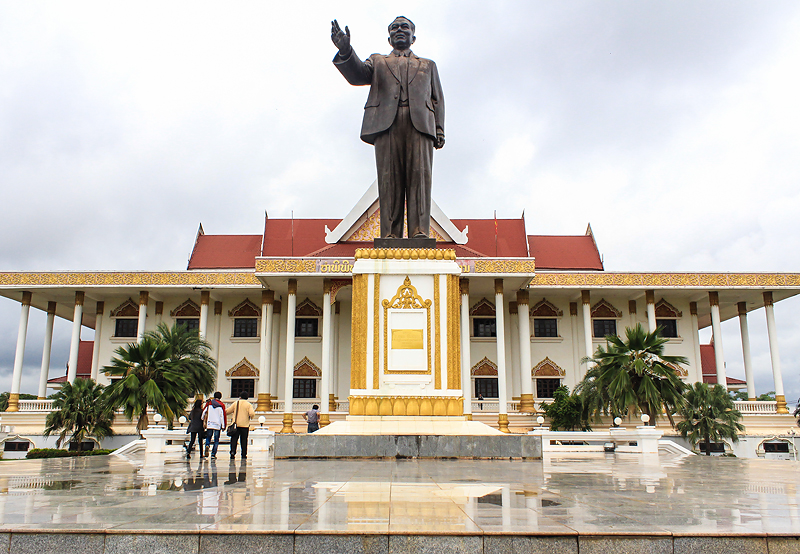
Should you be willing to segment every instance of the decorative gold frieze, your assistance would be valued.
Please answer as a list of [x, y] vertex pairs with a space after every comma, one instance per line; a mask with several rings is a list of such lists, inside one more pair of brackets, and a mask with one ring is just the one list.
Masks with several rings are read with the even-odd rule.
[[350, 415], [367, 416], [459, 416], [463, 415], [463, 397], [425, 396], [349, 396]]
[[252, 272], [203, 272], [188, 271], [184, 272], [40, 272], [32, 273], [12, 272], [0, 273], [0, 287], [29, 286], [194, 286], [260, 286], [260, 282]]
[[355, 259], [373, 259], [418, 260], [422, 259], [435, 260], [456, 260], [455, 250], [451, 249], [435, 249], [415, 248], [411, 249], [401, 248], [361, 248], [356, 250], [355, 255]]
[[457, 275], [450, 275], [448, 278], [448, 308], [447, 315], [448, 319], [447, 332], [447, 351], [448, 355], [447, 372], [448, 389], [453, 390], [461, 389], [461, 361], [460, 318], [459, 310], [460, 304], [459, 283], [459, 279]]
[[317, 270], [317, 260], [301, 259], [257, 259], [254, 270], [258, 273], [315, 273]]
[[667, 288], [744, 288], [748, 287], [791, 288], [800, 287], [800, 273], [618, 273], [604, 272], [582, 273], [551, 273], [536, 273], [531, 282], [530, 287], [598, 287]]
[[[380, 312], [380, 274], [373, 274], [373, 310], [372, 314], [373, 322], [373, 389], [380, 389], [380, 379], [379, 375], [380, 369], [380, 320], [378, 315]], [[385, 317], [384, 318], [384, 367], [387, 367], [386, 360], [387, 353], [386, 344], [386, 339], [387, 327]]]
[[441, 375], [442, 370], [441, 365], [441, 313], [440, 290], [440, 279], [439, 275], [433, 275], [434, 293], [434, 332], [435, 340], [434, 363], [434, 388], [437, 390], [441, 389], [442, 380]]
[[535, 262], [533, 259], [527, 260], [503, 260], [479, 259], [475, 261], [475, 273], [504, 274], [523, 274], [527, 273], [533, 275], [535, 271]]

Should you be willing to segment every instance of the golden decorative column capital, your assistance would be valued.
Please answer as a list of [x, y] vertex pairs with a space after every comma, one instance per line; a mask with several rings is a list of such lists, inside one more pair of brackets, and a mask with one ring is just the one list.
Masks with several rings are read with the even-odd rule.
[[494, 287], [495, 289], [495, 294], [503, 294], [503, 279], [495, 279]]
[[526, 290], [518, 290], [516, 295], [517, 299], [517, 304], [520, 305], [528, 305], [529, 303], [529, 292]]
[[742, 316], [747, 314], [746, 303], [747, 302], [742, 301], [738, 302], [737, 306], [738, 310], [738, 315]]
[[162, 301], [156, 301], [155, 306], [155, 315], [158, 316], [162, 316], [163, 314], [164, 306], [164, 302]]
[[334, 313], [336, 314], [340, 314], [340, 305], [339, 301], [335, 301], [337, 302], [334, 302]]
[[709, 302], [711, 306], [719, 306], [719, 293], [716, 291], [711, 291], [707, 294], [709, 294]]
[[577, 302], [570, 302], [569, 307], [571, 317], [572, 316], [577, 316], [578, 314], [578, 309]]
[[75, 296], [75, 305], [78, 306], [83, 306], [85, 298], [85, 295], [83, 291], [76, 291]]
[[[102, 316], [104, 312], [104, 302], [99, 300], [96, 304], [96, 312], [95, 312], [97, 316]], [[55, 313], [55, 303], [49, 303], [48, 306], [48, 313], [50, 313], [50, 304], [53, 304], [53, 312], [51, 313]]]
[[222, 311], [223, 303], [220, 301], [216, 301], [214, 305], [214, 314], [217, 315], [221, 315], [223, 310]]
[[773, 293], [770, 291], [763, 291], [764, 307], [768, 306], [772, 306], [773, 304]]
[[587, 305], [591, 304], [590, 295], [590, 291], [588, 290], [582, 290], [581, 293], [582, 304]]
[[23, 291], [22, 296], [22, 300], [21, 302], [23, 306], [30, 306], [32, 301], [32, 293], [29, 291]]
[[518, 306], [517, 302], [511, 301], [513, 302], [509, 302], [509, 314], [514, 315], [518, 313]]
[[141, 306], [143, 305], [147, 305], [149, 301], [149, 292], [147, 291], [140, 291], [139, 301], [139, 305]]
[[330, 294], [332, 289], [332, 283], [330, 279], [323, 279], [323, 294]]
[[629, 300], [628, 304], [628, 308], [629, 314], [634, 315], [637, 313], [637, 305], [635, 300]]
[[263, 290], [262, 293], [262, 304], [267, 304], [265, 305], [273, 304], [274, 302], [274, 291], [270, 290]]
[[469, 295], [469, 280], [465, 278], [461, 278], [460, 280], [459, 278], [459, 286], [460, 294], [463, 295]]
[[[52, 301], [51, 300], [48, 304], [47, 312], [49, 315], [53, 315], [56, 313], [57, 303]], [[102, 302], [98, 302], [98, 315], [102, 315]]]
[[297, 293], [297, 280], [295, 279], [289, 279], [288, 284], [288, 294], [292, 295], [296, 295]]
[[205, 305], [208, 306], [210, 303], [210, 291], [201, 291], [201, 305]]
[[273, 315], [280, 315], [281, 313], [281, 301], [275, 301], [273, 307]]
[[645, 293], [646, 299], [646, 303], [649, 304], [655, 304], [655, 295], [654, 290], [646, 290]]
[[690, 308], [690, 315], [698, 316], [698, 311], [697, 302], [690, 302], [689, 306]]

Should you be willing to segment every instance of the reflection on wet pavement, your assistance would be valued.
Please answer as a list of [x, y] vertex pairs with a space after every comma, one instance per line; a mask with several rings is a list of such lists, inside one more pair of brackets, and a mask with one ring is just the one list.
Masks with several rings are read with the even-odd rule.
[[800, 533], [798, 498], [800, 464], [787, 461], [684, 457], [590, 454], [548, 456], [542, 461], [434, 460], [276, 460], [265, 455], [244, 461], [187, 460], [174, 455], [142, 455], [128, 459], [101, 457], [3, 462], [0, 466], [0, 528], [6, 531], [16, 529], [111, 529], [152, 530], [302, 531], [393, 533], [407, 532], [572, 534], [579, 533]]

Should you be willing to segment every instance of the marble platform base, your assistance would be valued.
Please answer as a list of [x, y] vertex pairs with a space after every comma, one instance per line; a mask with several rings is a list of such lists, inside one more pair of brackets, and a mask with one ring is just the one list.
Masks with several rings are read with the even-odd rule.
[[502, 436], [502, 432], [481, 422], [465, 420], [463, 416], [347, 416], [346, 420], [334, 422], [316, 432], [316, 435], [436, 435], [483, 436], [487, 435]]
[[541, 459], [542, 454], [541, 438], [533, 435], [511, 435], [507, 434], [491, 435], [367, 435], [350, 434], [346, 435], [321, 434], [317, 432], [312, 434], [279, 434], [275, 436], [274, 453], [275, 459], [300, 458], [449, 458], [504, 459], [516, 458], [529, 459]]

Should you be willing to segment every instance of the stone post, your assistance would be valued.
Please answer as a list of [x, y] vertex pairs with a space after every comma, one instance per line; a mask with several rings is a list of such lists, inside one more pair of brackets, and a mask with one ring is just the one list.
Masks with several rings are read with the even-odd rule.
[[331, 281], [328, 279], [323, 279], [323, 296], [322, 341], [322, 355], [320, 403], [320, 428], [330, 424], [330, 404], [329, 400], [331, 377], [331, 323]]
[[208, 316], [209, 305], [210, 301], [210, 291], [201, 291], [201, 305], [199, 325], [199, 336], [204, 339], [207, 338]]
[[149, 295], [148, 291], [141, 291], [139, 301], [139, 309], [137, 329], [137, 342], [141, 343], [145, 332], [147, 312], [147, 305], [149, 301]]
[[772, 291], [765, 291], [763, 295], [767, 324], [770, 353], [777, 406], [777, 413], [782, 414], [789, 414], [786, 402], [782, 377], [779, 353], [778, 348], [776, 326], [774, 314], [773, 295]]
[[461, 320], [460, 330], [461, 332], [461, 362], [462, 384], [462, 391], [464, 406], [463, 411], [467, 420], [472, 420], [472, 398], [471, 377], [470, 373], [471, 369], [470, 337], [469, 322], [469, 280], [462, 278], [459, 282], [461, 302], [460, 308]]
[[694, 352], [695, 361], [694, 366], [696, 371], [695, 378], [695, 382], [703, 382], [702, 361], [700, 345], [698, 312], [697, 302], [690, 302], [690, 307], [691, 323], [693, 332]]
[[74, 383], [77, 373], [77, 367], [83, 311], [83, 307], [85, 296], [83, 291], [77, 291], [75, 294], [75, 301], [73, 319], [72, 334], [71, 338], [67, 380], [70, 384]]
[[520, 378], [521, 392], [519, 408], [519, 412], [532, 413], [536, 412], [533, 396], [531, 369], [532, 371], [531, 352], [530, 315], [529, 306], [529, 294], [527, 290], [521, 290], [517, 292], [517, 302], [519, 334], [520, 364]]
[[274, 295], [274, 291], [270, 290], [262, 290], [260, 354], [257, 403], [256, 411], [262, 412], [271, 411], [271, 400], [269, 390], [270, 377], [272, 369], [271, 365], [272, 329]]
[[499, 405], [498, 422], [499, 430], [505, 433], [509, 432], [508, 423], [509, 425], [507, 404], [506, 373], [505, 346], [504, 305], [503, 279], [495, 279], [495, 301], [496, 323], [496, 341], [498, 372], [498, 387]]
[[751, 354], [748, 323], [747, 318], [746, 302], [739, 302], [737, 306], [739, 318], [744, 364], [748, 396], [748, 400], [752, 401], [756, 400], [754, 378]]
[[37, 395], [38, 399], [46, 399], [47, 382], [49, 377], [49, 370], [51, 355], [52, 342], [55, 314], [57, 303], [52, 301], [48, 303], [46, 325], [41, 366], [39, 387]]
[[657, 326], [655, 310], [655, 295], [653, 290], [645, 290], [646, 298], [646, 305], [647, 313], [648, 329], [650, 333], [654, 332], [656, 330]]
[[717, 291], [711, 291], [709, 294], [709, 300], [711, 309], [712, 329], [714, 344], [715, 358], [717, 379], [717, 383], [721, 385], [727, 390], [727, 381], [723, 349], [719, 303], [719, 296]]
[[19, 395], [21, 384], [21, 377], [23, 366], [29, 315], [32, 298], [32, 293], [25, 290], [22, 294], [21, 311], [18, 330], [18, 335], [15, 354], [11, 388], [9, 396], [7, 411], [12, 412], [19, 411]]
[[[590, 358], [593, 354], [592, 341], [593, 336], [591, 315], [590, 292], [589, 290], [581, 290], [582, 306], [583, 323], [584, 331], [584, 338], [585, 356]], [[587, 367], [591, 367], [590, 363]]]
[[295, 339], [295, 327], [297, 284], [297, 279], [290, 279], [288, 283], [287, 314], [287, 330], [286, 353], [285, 381], [284, 394], [284, 409], [282, 433], [293, 433], [293, 381], [294, 361]]
[[102, 337], [102, 333], [104, 309], [104, 302], [100, 301], [96, 305], [96, 314], [95, 333], [93, 346], [91, 372], [91, 379], [97, 382], [99, 374], [99, 354]]

